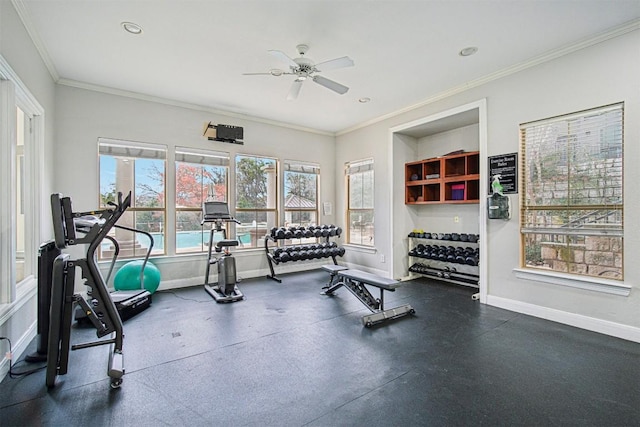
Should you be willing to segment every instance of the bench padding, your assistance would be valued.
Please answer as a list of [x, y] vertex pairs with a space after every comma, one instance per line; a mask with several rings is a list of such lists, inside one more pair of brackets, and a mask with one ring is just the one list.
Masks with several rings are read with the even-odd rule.
[[337, 274], [341, 277], [347, 278], [353, 280], [362, 282], [382, 289], [390, 291], [394, 291], [397, 287], [401, 286], [401, 283], [395, 280], [382, 277], [369, 273], [357, 270], [349, 269], [347, 270], [341, 271]]

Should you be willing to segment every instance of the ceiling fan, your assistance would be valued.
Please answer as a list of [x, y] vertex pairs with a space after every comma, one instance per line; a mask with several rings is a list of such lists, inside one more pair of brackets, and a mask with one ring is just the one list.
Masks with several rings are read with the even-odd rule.
[[316, 64], [311, 60], [304, 56], [309, 49], [308, 45], [301, 44], [296, 47], [299, 55], [298, 58], [293, 59], [283, 52], [279, 50], [269, 50], [268, 52], [277, 59], [289, 66], [289, 71], [285, 71], [281, 69], [272, 69], [268, 72], [264, 73], [243, 73], [243, 75], [270, 75], [274, 76], [291, 75], [296, 75], [286, 99], [289, 100], [295, 100], [298, 96], [302, 85], [305, 80], [310, 79], [316, 83], [329, 89], [339, 94], [345, 94], [349, 89], [348, 87], [322, 76], [317, 74], [329, 70], [340, 68], [354, 66], [354, 61], [347, 56], [342, 57], [326, 61]]

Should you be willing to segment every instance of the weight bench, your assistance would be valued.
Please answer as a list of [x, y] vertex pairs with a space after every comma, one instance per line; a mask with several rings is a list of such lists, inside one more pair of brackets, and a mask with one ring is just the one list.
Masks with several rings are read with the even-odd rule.
[[[374, 313], [362, 317], [363, 325], [368, 328], [376, 324], [389, 320], [405, 316], [409, 314], [415, 314], [415, 311], [411, 305], [405, 304], [395, 308], [387, 309], [384, 308], [384, 290], [394, 292], [397, 287], [401, 286], [400, 282], [382, 277], [362, 271], [349, 269], [343, 269], [334, 273], [338, 275], [338, 282], [329, 287], [326, 291], [321, 293], [330, 296], [338, 289], [343, 286], [348, 290], [370, 310]], [[373, 286], [380, 289], [380, 297], [377, 299], [373, 297], [365, 285]]]

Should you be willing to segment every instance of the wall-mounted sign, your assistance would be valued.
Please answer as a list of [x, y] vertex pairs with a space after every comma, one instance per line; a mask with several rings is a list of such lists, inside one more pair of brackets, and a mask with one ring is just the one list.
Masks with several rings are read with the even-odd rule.
[[492, 194], [491, 185], [494, 176], [498, 174], [501, 175], [500, 182], [503, 187], [503, 194], [518, 194], [517, 159], [517, 153], [516, 153], [488, 157], [489, 176], [488, 183], [488, 194]]

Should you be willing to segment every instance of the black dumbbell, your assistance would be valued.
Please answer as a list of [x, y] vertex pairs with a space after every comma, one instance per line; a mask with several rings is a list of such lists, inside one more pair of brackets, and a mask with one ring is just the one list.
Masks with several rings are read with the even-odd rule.
[[276, 227], [272, 227], [270, 230], [270, 235], [273, 239], [274, 237], [275, 239], [276, 235], [278, 228]]
[[339, 247], [337, 248], [338, 250], [338, 255], [341, 257], [345, 255], [346, 251], [344, 247]]
[[273, 254], [274, 258], [279, 258], [283, 250], [282, 248], [278, 248], [276, 249], [275, 249]]
[[290, 261], [290, 255], [287, 251], [281, 253], [279, 258], [281, 262], [286, 262]]
[[337, 226], [339, 227], [336, 227], [336, 236], [341, 236], [342, 232], [343, 231], [341, 227]]
[[284, 239], [285, 237], [285, 230], [282, 228], [278, 228], [276, 232], [276, 238], [279, 239]]

